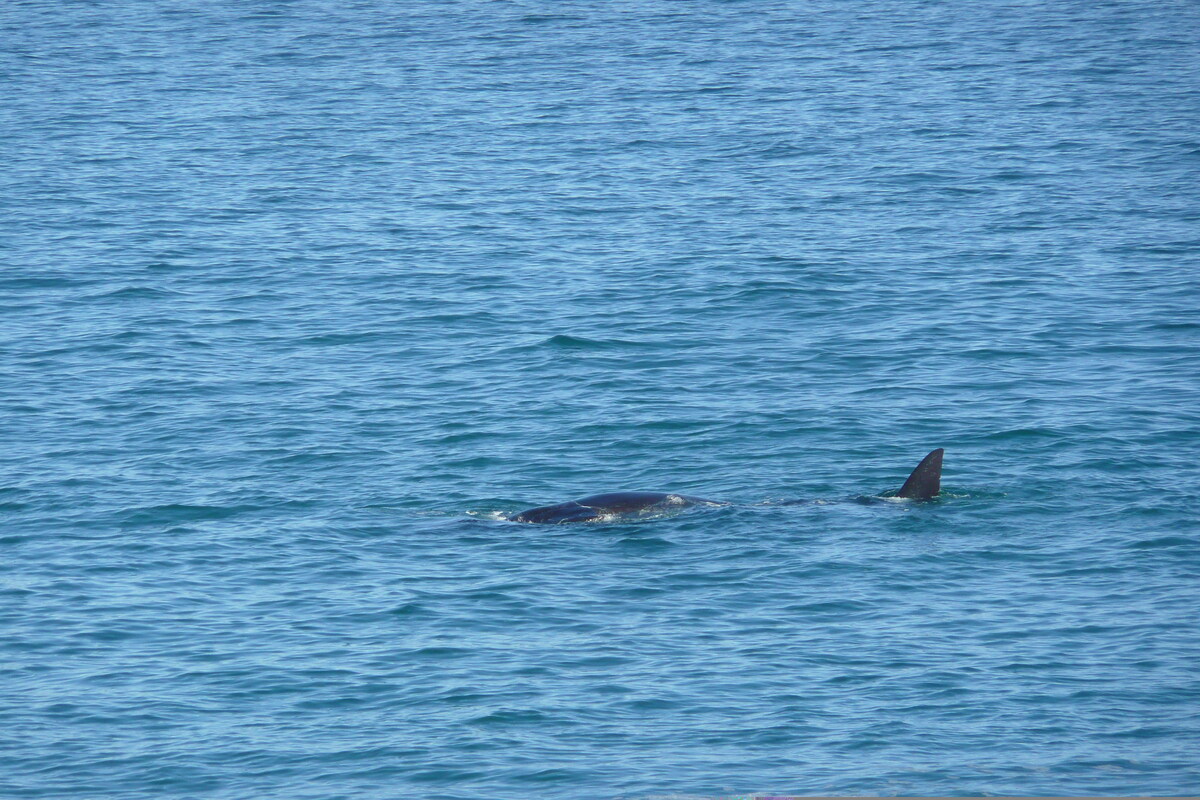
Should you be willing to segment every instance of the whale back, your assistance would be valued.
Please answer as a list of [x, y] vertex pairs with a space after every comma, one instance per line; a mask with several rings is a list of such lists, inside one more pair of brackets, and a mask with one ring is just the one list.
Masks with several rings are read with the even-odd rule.
[[585, 522], [600, 519], [602, 515], [594, 508], [582, 505], [574, 501], [569, 501], [564, 503], [525, 510], [508, 518], [512, 521], [516, 522], [540, 524], [557, 524], [573, 522]]
[[555, 505], [530, 509], [509, 517], [510, 521], [543, 524], [556, 524], [607, 520], [626, 515], [642, 515], [667, 513], [689, 506], [698, 504], [721, 505], [725, 504], [699, 498], [671, 493], [630, 491], [599, 494]]

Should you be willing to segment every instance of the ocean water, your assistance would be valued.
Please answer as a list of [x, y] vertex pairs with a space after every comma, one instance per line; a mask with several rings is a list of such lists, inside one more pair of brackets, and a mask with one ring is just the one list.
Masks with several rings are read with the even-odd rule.
[[[636, 800], [794, 794], [1197, 794], [1200, 772], [1200, 10], [1194, 2], [484, 2], [480, 0], [9, 2], [0, 7], [0, 308], [0, 796], [7, 798], [417, 798], [433, 800]], [[733, 502], [639, 523], [533, 526], [503, 520], [518, 509], [619, 489], [673, 490]], [[942, 497], [928, 504], [878, 501], [933, 447], [947, 448]]]

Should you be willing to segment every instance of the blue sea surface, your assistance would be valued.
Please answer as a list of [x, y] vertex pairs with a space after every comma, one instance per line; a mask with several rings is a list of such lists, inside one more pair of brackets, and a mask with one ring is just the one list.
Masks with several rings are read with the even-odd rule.
[[[751, 797], [756, 794], [957, 795], [1185, 795], [1200, 787], [1200, 5], [1189, 2], [698, 1], [302, 0], [7, 0], [0, 16], [0, 790], [2, 798], [561, 800]], [[520, 509], [618, 489], [669, 490], [732, 502], [647, 521], [538, 527], [505, 521]], [[943, 494], [930, 504], [882, 500], [931, 448], [946, 447]]]

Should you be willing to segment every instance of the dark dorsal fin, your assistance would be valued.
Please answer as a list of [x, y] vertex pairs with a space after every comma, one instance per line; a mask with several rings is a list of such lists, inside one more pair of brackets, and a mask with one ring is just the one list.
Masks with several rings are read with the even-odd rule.
[[898, 493], [898, 497], [924, 500], [936, 496], [940, 490], [941, 469], [944, 449], [938, 448], [929, 453], [912, 472]]

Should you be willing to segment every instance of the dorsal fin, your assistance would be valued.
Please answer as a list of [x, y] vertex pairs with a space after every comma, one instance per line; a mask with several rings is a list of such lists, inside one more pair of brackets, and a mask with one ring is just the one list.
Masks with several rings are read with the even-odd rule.
[[897, 497], [926, 500], [936, 496], [940, 490], [941, 469], [944, 449], [938, 448], [929, 453], [912, 472], [898, 493]]

